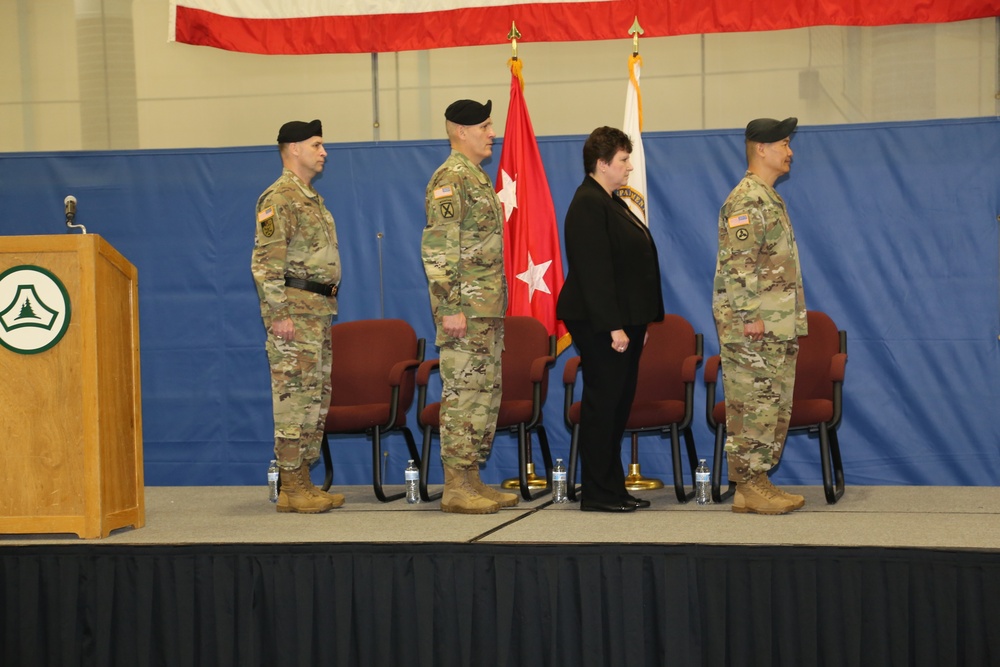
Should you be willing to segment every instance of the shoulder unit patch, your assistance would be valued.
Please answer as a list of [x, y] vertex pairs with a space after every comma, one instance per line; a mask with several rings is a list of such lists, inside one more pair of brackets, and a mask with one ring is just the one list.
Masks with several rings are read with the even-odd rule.
[[274, 233], [274, 225], [273, 218], [275, 214], [274, 206], [270, 206], [258, 212], [257, 217], [261, 229], [261, 233], [266, 237], [270, 238]]

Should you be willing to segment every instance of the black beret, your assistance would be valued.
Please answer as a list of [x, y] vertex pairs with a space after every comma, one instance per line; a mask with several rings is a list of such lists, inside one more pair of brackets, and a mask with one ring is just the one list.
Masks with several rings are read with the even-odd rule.
[[796, 128], [798, 120], [794, 116], [781, 121], [775, 119], [763, 118], [753, 120], [748, 123], [745, 132], [745, 137], [747, 141], [751, 141], [763, 143], [771, 143], [783, 140], [791, 135]]
[[310, 122], [296, 121], [290, 121], [281, 126], [277, 138], [277, 143], [294, 143], [307, 140], [312, 137], [317, 136], [322, 137], [322, 125], [320, 120], [317, 119]]
[[485, 105], [473, 100], [464, 99], [456, 101], [449, 105], [445, 112], [445, 116], [447, 120], [458, 124], [468, 126], [477, 125], [490, 118], [492, 103], [489, 99]]

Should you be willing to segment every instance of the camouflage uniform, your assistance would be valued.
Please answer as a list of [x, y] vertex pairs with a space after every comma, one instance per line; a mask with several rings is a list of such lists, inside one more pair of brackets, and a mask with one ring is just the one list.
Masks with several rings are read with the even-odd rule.
[[[251, 266], [259, 297], [262, 316], [267, 333], [266, 349], [270, 363], [274, 422], [275, 454], [281, 469], [295, 470], [318, 459], [331, 393], [331, 353], [330, 330], [331, 318], [337, 311], [337, 298], [285, 286], [285, 276], [327, 284], [339, 284], [341, 277], [339, 249], [334, 220], [318, 193], [289, 170], [284, 168], [282, 176], [262, 194], [257, 203], [257, 228]], [[290, 317], [295, 327], [295, 339], [290, 341], [276, 337], [271, 330], [272, 323]]]
[[[749, 171], [724, 202], [719, 218], [719, 249], [714, 287], [713, 311], [720, 341], [726, 406], [727, 450], [730, 481], [741, 482], [770, 469], [779, 461], [789, 428], [799, 336], [807, 334], [806, 310], [798, 256], [793, 230], [783, 201], [773, 188]], [[743, 326], [760, 318], [765, 328], [763, 341], [751, 341], [744, 334]]]
[[[427, 278], [433, 316], [437, 327], [436, 343], [440, 346], [440, 368], [442, 381], [441, 420], [441, 457], [444, 465], [453, 468], [470, 468], [486, 461], [492, 447], [502, 390], [501, 357], [503, 346], [503, 319], [508, 301], [503, 259], [503, 214], [491, 180], [484, 171], [461, 153], [455, 150], [433, 175], [427, 187], [425, 198], [427, 224], [422, 236], [422, 257]], [[467, 335], [460, 339], [449, 336], [442, 329], [443, 316], [464, 313], [467, 323]]]

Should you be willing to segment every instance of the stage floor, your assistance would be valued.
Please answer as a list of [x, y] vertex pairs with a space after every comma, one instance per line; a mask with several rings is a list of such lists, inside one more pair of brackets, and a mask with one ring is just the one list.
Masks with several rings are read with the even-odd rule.
[[729, 501], [709, 506], [677, 503], [672, 487], [635, 494], [652, 500], [652, 507], [623, 515], [581, 512], [578, 503], [552, 504], [549, 494], [492, 515], [457, 515], [440, 512], [437, 501], [409, 506], [402, 500], [379, 503], [369, 486], [338, 487], [348, 498], [343, 507], [321, 515], [278, 514], [266, 498], [266, 488], [261, 487], [146, 487], [146, 525], [139, 529], [122, 529], [101, 540], [82, 540], [73, 535], [0, 535], [0, 548], [19, 545], [74, 544], [128, 545], [354, 543], [623, 544], [861, 547], [1000, 551], [1000, 487], [901, 487], [849, 486], [838, 504], [827, 505], [821, 486], [787, 487], [806, 497], [806, 507], [783, 517], [733, 514]]

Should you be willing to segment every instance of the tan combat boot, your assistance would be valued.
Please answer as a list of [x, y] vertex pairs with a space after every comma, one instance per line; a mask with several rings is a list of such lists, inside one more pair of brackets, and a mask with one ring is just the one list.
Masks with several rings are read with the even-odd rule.
[[767, 515], [777, 515], [789, 513], [795, 509], [792, 502], [785, 498], [777, 492], [760, 481], [760, 477], [767, 477], [763, 474], [752, 478], [748, 481], [738, 483], [735, 491], [732, 511], [738, 513], [755, 513]]
[[793, 511], [803, 507], [805, 503], [804, 496], [794, 494], [787, 492], [780, 488], [773, 485], [768, 475], [762, 474], [758, 480], [761, 485], [766, 487], [782, 496], [793, 504]]
[[500, 508], [499, 504], [480, 495], [471, 485], [468, 478], [468, 470], [444, 466], [445, 482], [440, 505], [443, 512], [471, 514], [488, 514], [498, 512]]
[[299, 469], [301, 475], [303, 486], [311, 495], [317, 495], [330, 501], [333, 508], [341, 507], [345, 502], [344, 494], [330, 493], [319, 487], [315, 486], [309, 473], [309, 466], [304, 463]]
[[277, 511], [281, 513], [322, 513], [330, 510], [334, 507], [331, 501], [320, 496], [310, 493], [303, 483], [301, 468], [290, 471], [282, 469], [280, 473], [281, 486], [277, 503]]
[[485, 484], [481, 480], [478, 465], [468, 469], [467, 477], [470, 484], [480, 495], [487, 499], [497, 503], [502, 508], [516, 506], [519, 502], [519, 498], [516, 494], [499, 491]]

